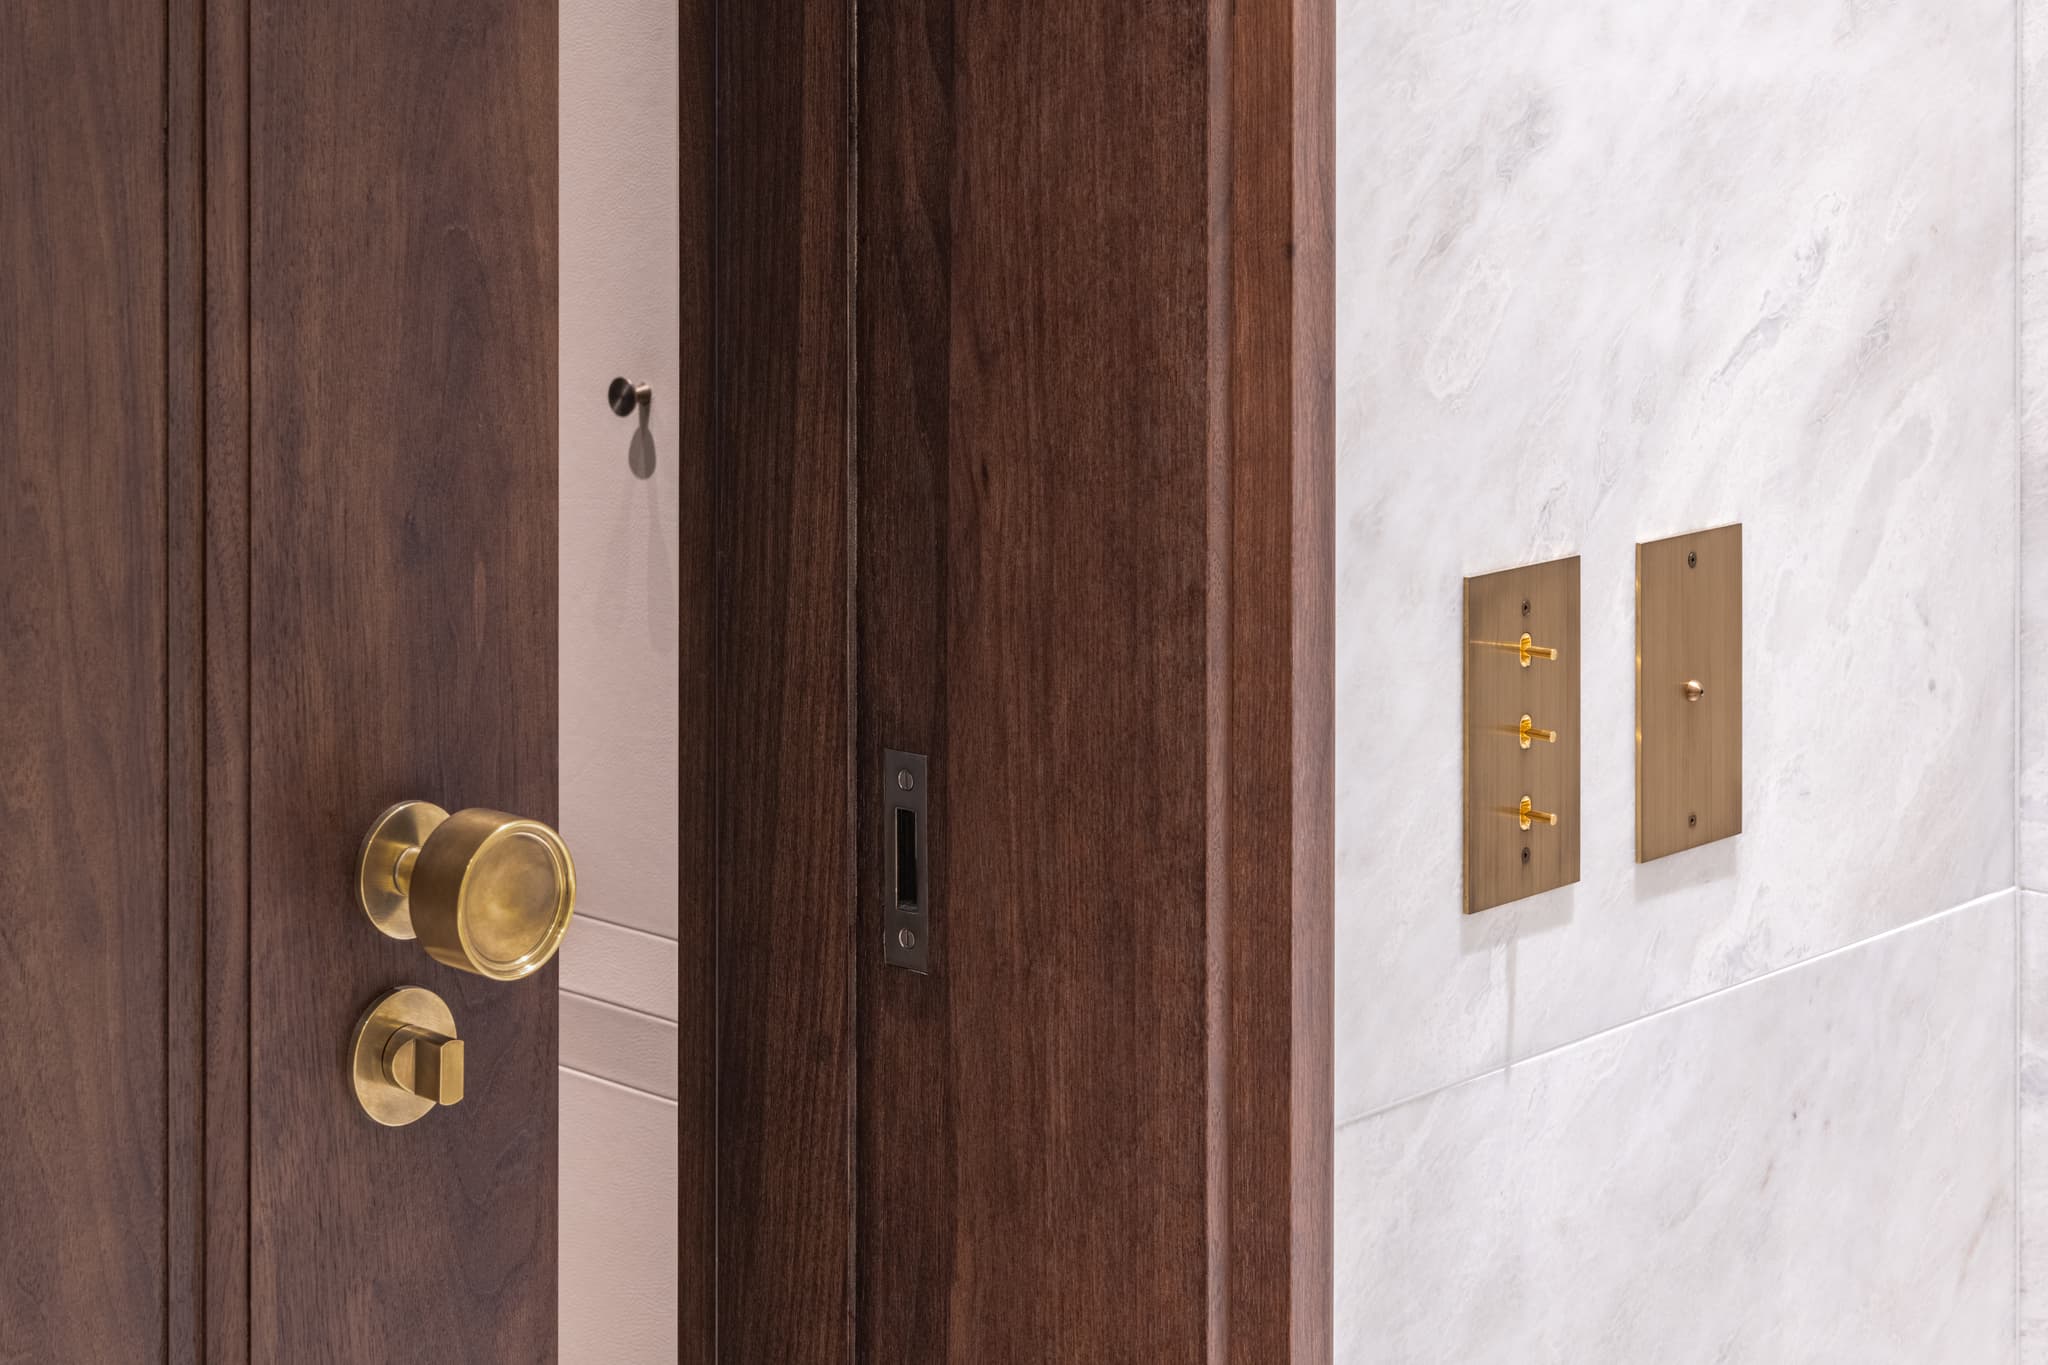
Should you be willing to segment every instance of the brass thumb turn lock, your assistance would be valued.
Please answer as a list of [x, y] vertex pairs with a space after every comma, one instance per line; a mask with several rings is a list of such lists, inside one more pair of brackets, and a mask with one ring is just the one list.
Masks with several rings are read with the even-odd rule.
[[409, 801], [394, 805], [377, 818], [362, 846], [357, 869], [358, 902], [378, 929], [392, 938], [418, 939], [425, 951], [440, 963], [499, 980], [517, 980], [538, 970], [556, 953], [574, 912], [575, 876], [570, 853], [558, 833], [544, 824], [487, 809], [467, 809], [452, 815], [429, 802]]
[[403, 987], [388, 992], [373, 1003], [357, 1023], [351, 1050], [351, 1079], [361, 1107], [377, 1123], [392, 1127], [411, 1124], [437, 1106], [460, 1103], [464, 1089], [464, 1045], [457, 1035], [451, 1011], [439, 996], [420, 987]]

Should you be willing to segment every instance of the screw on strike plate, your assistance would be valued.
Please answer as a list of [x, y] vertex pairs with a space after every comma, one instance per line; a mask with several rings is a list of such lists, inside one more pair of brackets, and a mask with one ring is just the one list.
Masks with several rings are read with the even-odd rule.
[[1697, 553], [1689, 551], [1687, 557], [1688, 568], [1696, 568], [1697, 564]]
[[1688, 818], [1688, 827], [1697, 827], [1697, 813], [1689, 813]]
[[1530, 599], [1523, 599], [1520, 608], [1521, 614], [1525, 617], [1530, 616], [1532, 609], [1532, 604]]
[[1521, 859], [1522, 863], [1527, 864], [1531, 861], [1531, 852], [1530, 848], [1525, 846], [1521, 850]]

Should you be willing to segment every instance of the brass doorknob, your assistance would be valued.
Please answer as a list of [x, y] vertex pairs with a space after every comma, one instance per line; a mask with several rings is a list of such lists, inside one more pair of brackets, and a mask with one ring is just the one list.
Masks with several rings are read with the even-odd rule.
[[377, 818], [362, 846], [357, 869], [358, 900], [378, 930], [393, 938], [418, 940], [429, 955], [442, 964], [501, 980], [517, 980], [539, 970], [556, 952], [574, 913], [576, 876], [568, 849], [558, 833], [544, 824], [488, 809], [467, 809], [452, 815], [429, 802], [409, 801], [394, 805]]
[[400, 987], [376, 999], [357, 1022], [351, 1049], [351, 1080], [361, 1106], [372, 1119], [386, 1126], [402, 1126], [417, 1120], [437, 1106], [459, 1104], [464, 1094], [464, 1044], [457, 1035], [451, 1011], [440, 997], [421, 987]]

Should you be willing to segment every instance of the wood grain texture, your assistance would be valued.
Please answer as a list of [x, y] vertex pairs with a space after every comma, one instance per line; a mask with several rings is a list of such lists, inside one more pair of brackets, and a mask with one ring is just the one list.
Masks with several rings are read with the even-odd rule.
[[1334, 824], [1334, 7], [1330, 0], [1266, 0], [1228, 7], [1230, 448], [1228, 788], [1228, 1249], [1224, 1343], [1212, 1343], [1212, 1358], [1238, 1365], [1321, 1365], [1332, 1356]]
[[[857, 462], [861, 864], [858, 1311], [863, 1359], [1323, 1361], [1329, 1359], [1332, 758], [1332, 17], [1326, 2], [1104, 11], [1079, 4], [974, 9], [936, 1], [860, 5]], [[921, 978], [879, 966], [879, 751], [887, 746], [931, 756], [935, 975]]]
[[0, 13], [0, 487], [0, 801], [9, 829], [0, 851], [0, 993], [15, 1024], [0, 1052], [0, 1211], [0, 1360], [138, 1361], [162, 1358], [167, 1342], [168, 1200], [186, 1225], [191, 1191], [168, 1183], [166, 903], [175, 892], [166, 855], [171, 823], [166, 689], [170, 466], [167, 458], [166, 13], [71, 0], [25, 0]]
[[950, 1198], [956, 1149], [949, 924], [953, 890], [946, 857], [927, 858], [927, 894], [932, 907], [927, 976], [901, 970], [883, 961], [886, 841], [894, 837], [881, 795], [881, 753], [891, 748], [927, 757], [926, 850], [944, 852], [950, 840], [946, 680], [951, 360], [952, 115], [955, 81], [951, 5], [863, 5], [859, 26], [859, 291], [855, 309], [860, 381], [856, 405], [858, 513], [858, 849], [859, 1094], [857, 1142], [863, 1191], [855, 1243], [861, 1359], [941, 1362], [950, 1358], [955, 1229]]
[[714, 402], [714, 299], [717, 239], [714, 206], [716, 0], [682, 0], [679, 11], [679, 178], [677, 207], [681, 259], [678, 411], [690, 415], [680, 428], [681, 457], [678, 462], [679, 554], [679, 829], [678, 1136], [678, 1340], [682, 1361], [711, 1361], [717, 1357], [717, 1163], [718, 1159], [717, 822], [718, 797], [716, 523], [713, 505], [714, 454], [718, 439]]
[[[556, 1352], [556, 971], [510, 985], [440, 967], [415, 946], [376, 935], [350, 897], [353, 859], [368, 822], [391, 801], [414, 797], [556, 819], [556, 16], [552, 6], [489, 0], [454, 7], [253, 0], [249, 43], [250, 761], [249, 816], [251, 1355], [258, 1360], [549, 1362]], [[469, 1091], [463, 1103], [404, 1129], [381, 1129], [356, 1109], [341, 1060], [355, 1019], [371, 998], [400, 983], [430, 986], [450, 1003], [467, 1045]]]
[[914, 1360], [1202, 1360], [1208, 1342], [1208, 985], [1209, 332], [1208, 17], [1200, 7], [1112, 7], [1060, 1], [1036, 6], [863, 5], [861, 80], [861, 638], [863, 794], [883, 744], [932, 755], [935, 976], [923, 980], [873, 966], [878, 838], [866, 808], [860, 1304], [863, 1358]]
[[852, 834], [848, 487], [850, 6], [762, 0], [720, 8], [718, 44], [716, 462], [715, 523], [719, 527], [718, 820], [718, 1359], [734, 1361], [852, 1361]]

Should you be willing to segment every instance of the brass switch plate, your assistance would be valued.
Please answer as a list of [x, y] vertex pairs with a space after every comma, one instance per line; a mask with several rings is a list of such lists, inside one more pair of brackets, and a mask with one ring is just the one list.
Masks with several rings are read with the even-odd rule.
[[[1577, 556], [1466, 579], [1464, 598], [1464, 909], [1470, 914], [1579, 881], [1580, 873], [1580, 560]], [[1519, 808], [1526, 797], [1532, 813], [1525, 830]]]
[[1641, 544], [1637, 548], [1637, 860], [1644, 863], [1742, 832], [1742, 540], [1740, 524]]

